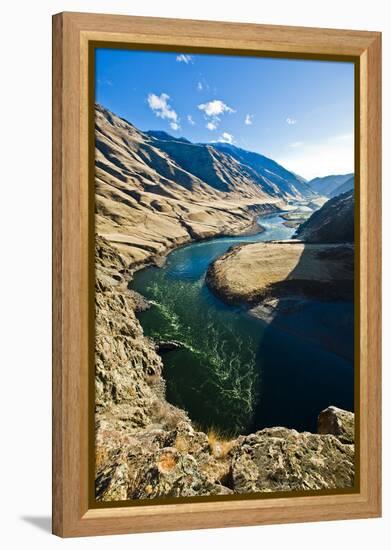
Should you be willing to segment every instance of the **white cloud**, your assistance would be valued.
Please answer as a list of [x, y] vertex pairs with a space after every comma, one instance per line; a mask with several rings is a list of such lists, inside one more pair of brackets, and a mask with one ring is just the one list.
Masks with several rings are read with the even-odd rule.
[[301, 141], [296, 141], [291, 143], [288, 145], [292, 148], [297, 148], [302, 146], [305, 144]]
[[321, 141], [312, 143], [304, 142], [299, 145], [295, 142], [289, 146], [289, 150], [280, 156], [274, 155], [274, 159], [288, 169], [308, 179], [325, 176], [332, 174], [343, 174], [354, 172], [354, 138], [353, 134], [347, 134], [342, 136], [338, 135], [332, 136]]
[[297, 122], [297, 120], [293, 118], [289, 117], [286, 118], [286, 123], [289, 125], [295, 125]]
[[243, 122], [247, 125], [252, 125], [253, 123], [253, 115], [249, 114], [246, 114], [245, 121]]
[[207, 121], [206, 128], [211, 131], [215, 130], [218, 128], [220, 121], [219, 115], [226, 113], [233, 113], [236, 111], [230, 107], [220, 100], [213, 100], [199, 105], [198, 104], [198, 109], [204, 112], [205, 118]]
[[223, 132], [219, 139], [220, 142], [229, 143], [229, 144], [233, 144], [234, 140], [234, 136], [231, 134], [227, 132]]
[[190, 125], [194, 125], [196, 124], [191, 115], [187, 115], [187, 120]]
[[177, 62], [182, 62], [186, 64], [193, 63], [193, 59], [192, 56], [185, 54], [181, 54], [177, 56], [176, 59]]
[[211, 117], [215, 117], [222, 114], [226, 112], [230, 113], [234, 113], [236, 111], [230, 107], [220, 100], [213, 100], [206, 103], [198, 105], [198, 109], [204, 112], [206, 116]]
[[170, 125], [171, 129], [175, 131], [179, 130], [180, 129], [180, 125], [176, 122], [171, 122]]
[[110, 87], [114, 85], [112, 81], [108, 79], [98, 79], [98, 84], [110, 86]]
[[206, 124], [206, 128], [211, 131], [216, 130], [218, 126], [218, 119], [214, 119], [216, 120], [210, 121]]
[[148, 105], [158, 118], [167, 119], [173, 121], [171, 122], [179, 123], [179, 118], [177, 114], [173, 108], [169, 105], [168, 101], [171, 97], [165, 93], [161, 93], [160, 96], [150, 93], [147, 98]]
[[197, 84], [197, 89], [198, 91], [202, 91], [204, 87], [201, 81], [200, 80]]

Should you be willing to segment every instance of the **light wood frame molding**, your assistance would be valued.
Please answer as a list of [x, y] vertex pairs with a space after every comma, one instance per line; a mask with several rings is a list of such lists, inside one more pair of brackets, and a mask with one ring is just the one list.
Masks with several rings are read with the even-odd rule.
[[[377, 517], [381, 514], [381, 339], [380, 279], [381, 272], [381, 34], [377, 32], [291, 27], [75, 13], [62, 13], [53, 16], [53, 533], [64, 537], [184, 529], [192, 529], [340, 519]], [[359, 415], [360, 419], [359, 448], [359, 487], [356, 493], [171, 504], [152, 504], [147, 506], [91, 508], [88, 496], [89, 463], [88, 456], [88, 366], [92, 350], [88, 349], [89, 334], [88, 295], [92, 292], [89, 271], [88, 227], [91, 222], [88, 206], [88, 150], [88, 81], [89, 45], [90, 41], [130, 43], [136, 46], [175, 47], [184, 52], [197, 48], [230, 50], [256, 54], [273, 52], [282, 57], [348, 56], [356, 61], [359, 94], [356, 154], [359, 183], [359, 250], [357, 265], [360, 291], [359, 342]]]

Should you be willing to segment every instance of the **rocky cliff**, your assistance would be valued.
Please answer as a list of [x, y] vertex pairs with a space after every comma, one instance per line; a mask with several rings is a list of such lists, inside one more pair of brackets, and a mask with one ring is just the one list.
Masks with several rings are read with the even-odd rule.
[[284, 491], [351, 487], [354, 482], [354, 414], [330, 407], [319, 416], [319, 434], [301, 433], [281, 427], [266, 428], [253, 434], [228, 440], [213, 432], [206, 434], [196, 430], [186, 412], [171, 405], [166, 401], [163, 365], [154, 343], [145, 337], [136, 316], [137, 310], [147, 306], [141, 297], [126, 287], [130, 275], [128, 258], [124, 256], [104, 238], [97, 236], [96, 243], [96, 495], [97, 501], [108, 501], [244, 493], [255, 491]]
[[350, 190], [331, 199], [324, 204], [320, 209], [315, 212], [302, 224], [297, 229], [294, 237], [307, 242], [316, 243], [331, 243], [354, 242], [354, 191]]

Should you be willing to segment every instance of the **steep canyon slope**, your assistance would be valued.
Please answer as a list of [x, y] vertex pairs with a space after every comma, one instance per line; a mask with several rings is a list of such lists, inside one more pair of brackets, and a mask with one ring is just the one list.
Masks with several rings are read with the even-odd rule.
[[335, 197], [326, 202], [320, 209], [315, 212], [302, 224], [296, 230], [295, 237], [306, 242], [319, 243], [331, 243], [354, 242], [354, 191], [350, 190]]
[[256, 215], [276, 211], [289, 199], [303, 199], [303, 193], [314, 194], [301, 179], [265, 157], [235, 148], [228, 149], [222, 145], [194, 144], [183, 138], [174, 138], [163, 132], [142, 132], [128, 122], [97, 104], [95, 113], [96, 137], [96, 231], [110, 242], [133, 264], [142, 264], [163, 254], [168, 250], [191, 240], [226, 234], [235, 234], [252, 228]]

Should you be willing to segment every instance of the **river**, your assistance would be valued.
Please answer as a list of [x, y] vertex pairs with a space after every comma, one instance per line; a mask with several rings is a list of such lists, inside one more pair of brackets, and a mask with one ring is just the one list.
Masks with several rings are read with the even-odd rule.
[[353, 411], [353, 304], [346, 302], [309, 302], [305, 308], [289, 315], [284, 315], [269, 324], [248, 314], [244, 308], [224, 304], [209, 291], [204, 282], [205, 274], [209, 264], [233, 245], [242, 243], [286, 239], [291, 237], [293, 230], [284, 226], [280, 217], [276, 214], [259, 218], [258, 222], [266, 231], [250, 236], [224, 237], [189, 244], [170, 253], [163, 267], [147, 267], [136, 273], [130, 287], [152, 301], [152, 307], [138, 315], [145, 334], [157, 340], [177, 340], [185, 345], [180, 349], [164, 353], [163, 358], [168, 401], [186, 410], [195, 425], [204, 430], [213, 428], [228, 436], [249, 433], [268, 426], [284, 426], [301, 430], [316, 431], [316, 418], [320, 411], [331, 404]]

